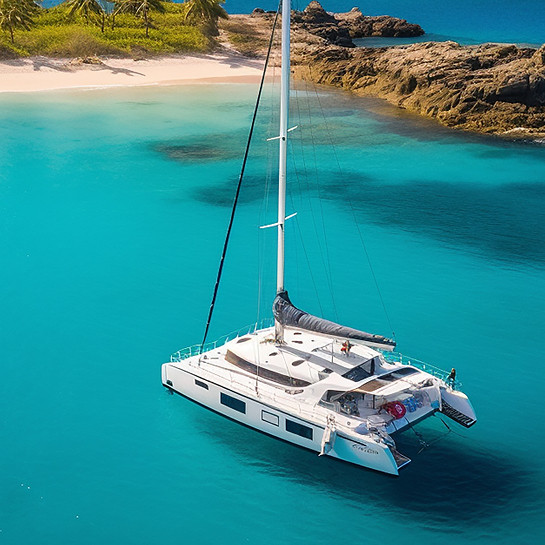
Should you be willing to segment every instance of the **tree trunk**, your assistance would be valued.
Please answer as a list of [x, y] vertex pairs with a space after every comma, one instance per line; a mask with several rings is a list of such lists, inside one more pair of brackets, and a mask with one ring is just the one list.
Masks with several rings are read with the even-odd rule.
[[149, 38], [149, 25], [147, 13], [147, 9], [145, 9], [144, 12], [145, 23], [146, 29], [146, 38]]
[[103, 11], [102, 15], [101, 24], [101, 32], [104, 33], [105, 21], [105, 14]]
[[115, 13], [112, 13], [112, 18], [111, 29], [114, 30], [115, 24]]
[[14, 43], [14, 35], [13, 28], [10, 24], [9, 28], [11, 36], [11, 42]]

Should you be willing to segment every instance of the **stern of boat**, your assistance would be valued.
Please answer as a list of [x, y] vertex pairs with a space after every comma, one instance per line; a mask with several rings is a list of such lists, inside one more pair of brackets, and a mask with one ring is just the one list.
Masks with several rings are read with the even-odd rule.
[[441, 407], [440, 412], [456, 422], [467, 428], [471, 427], [476, 423], [477, 419], [475, 411], [471, 403], [468, 398], [463, 392], [455, 390], [449, 387], [441, 388]]

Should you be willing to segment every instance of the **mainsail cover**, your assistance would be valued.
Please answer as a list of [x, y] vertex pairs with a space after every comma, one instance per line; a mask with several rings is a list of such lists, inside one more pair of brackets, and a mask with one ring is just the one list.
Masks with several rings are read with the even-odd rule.
[[287, 291], [282, 291], [277, 294], [273, 304], [273, 313], [276, 320], [285, 327], [291, 327], [335, 337], [358, 340], [375, 345], [387, 350], [393, 350], [396, 344], [394, 340], [381, 336], [368, 333], [344, 326], [335, 323], [312, 315], [295, 307], [290, 300]]

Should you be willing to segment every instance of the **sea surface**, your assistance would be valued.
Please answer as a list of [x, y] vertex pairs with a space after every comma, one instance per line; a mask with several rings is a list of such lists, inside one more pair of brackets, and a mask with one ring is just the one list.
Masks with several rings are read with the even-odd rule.
[[[164, 390], [159, 368], [175, 350], [201, 341], [256, 92], [255, 85], [222, 84], [0, 95], [0, 542], [5, 545], [64, 544], [278, 544], [316, 545], [332, 543], [439, 544], [493, 543], [497, 545], [538, 543], [545, 533], [545, 427], [543, 419], [545, 308], [545, 145], [506, 141], [448, 130], [373, 100], [360, 100], [342, 92], [298, 86], [292, 102], [292, 133], [288, 211], [299, 213], [287, 226], [287, 285], [295, 305], [374, 333], [395, 334], [400, 351], [449, 370], [454, 367], [480, 418], [470, 431], [451, 423], [450, 433], [437, 418], [419, 428], [428, 446], [425, 450], [411, 431], [397, 438], [399, 449], [414, 460], [395, 478], [338, 462], [258, 434]], [[269, 315], [274, 292], [275, 232], [258, 228], [275, 221], [274, 170], [277, 159], [276, 120], [276, 82], [266, 89], [210, 337], [210, 340]]]

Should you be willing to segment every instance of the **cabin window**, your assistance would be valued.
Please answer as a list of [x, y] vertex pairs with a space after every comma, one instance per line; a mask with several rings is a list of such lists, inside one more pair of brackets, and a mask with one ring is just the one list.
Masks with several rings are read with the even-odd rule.
[[313, 429], [309, 427], [293, 421], [286, 419], [286, 431], [300, 436], [312, 440], [313, 438]]
[[246, 413], [246, 404], [245, 402], [235, 398], [221, 392], [220, 396], [220, 400], [221, 404], [226, 406], [234, 410], [244, 414]]
[[277, 415], [264, 410], [262, 410], [262, 420], [273, 425], [278, 426], [279, 426], [279, 416]]
[[195, 384], [200, 387], [205, 389], [208, 390], [209, 388], [208, 384], [205, 383], [196, 379], [195, 380]]
[[376, 358], [371, 359], [366, 361], [360, 365], [350, 370], [341, 376], [353, 381], [358, 382], [374, 375], [375, 374]]
[[402, 368], [394, 371], [388, 375], [386, 376], [382, 376], [379, 378], [386, 380], [390, 380], [390, 381], [394, 380], [410, 375], [419, 373], [419, 370], [413, 368], [407, 367], [406, 368]]
[[340, 397], [346, 393], [346, 391], [342, 391], [328, 390], [324, 396], [323, 395], [323, 399], [327, 402], [331, 403], [337, 401], [339, 397]]

